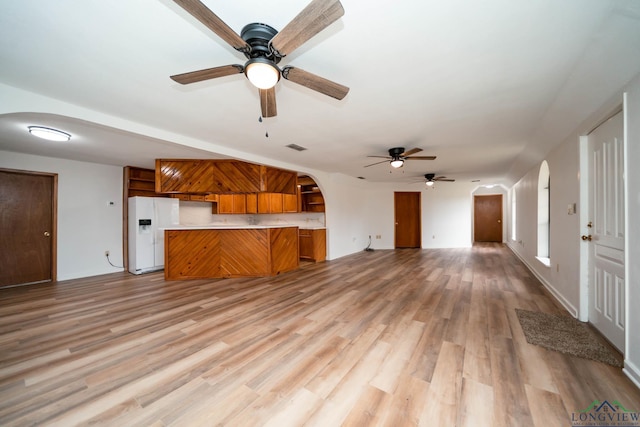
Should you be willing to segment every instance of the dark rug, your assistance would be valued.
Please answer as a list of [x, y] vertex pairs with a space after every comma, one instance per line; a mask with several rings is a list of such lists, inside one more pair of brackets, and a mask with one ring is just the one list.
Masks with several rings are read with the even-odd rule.
[[545, 313], [516, 309], [517, 315], [528, 343], [541, 346], [552, 350], [571, 355], [604, 363], [617, 367], [622, 367], [621, 363], [608, 348], [603, 345], [595, 334], [583, 323], [569, 316], [553, 315]]

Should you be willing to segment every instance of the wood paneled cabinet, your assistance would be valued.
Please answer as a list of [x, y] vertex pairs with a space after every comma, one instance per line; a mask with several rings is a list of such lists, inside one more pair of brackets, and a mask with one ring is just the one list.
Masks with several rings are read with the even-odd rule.
[[307, 176], [301, 176], [297, 179], [300, 186], [300, 206], [301, 211], [312, 212], [325, 212], [325, 207], [324, 198], [319, 188], [313, 179]]
[[261, 166], [259, 165], [238, 161], [212, 161], [213, 184], [212, 193], [252, 193], [261, 191]]
[[266, 166], [262, 166], [262, 186], [261, 191], [269, 193], [276, 193], [289, 194], [293, 195], [297, 193], [297, 173], [290, 171], [280, 169]]
[[212, 193], [214, 188], [213, 179], [213, 170], [212, 165], [209, 161], [203, 160], [156, 160], [156, 167], [155, 188], [157, 193]]
[[298, 235], [299, 237], [299, 244], [300, 258], [316, 262], [325, 261], [326, 257], [326, 229], [299, 229]]
[[298, 198], [298, 194], [290, 195], [292, 194], [283, 194], [283, 212], [286, 213], [294, 213], [298, 212], [299, 206]]
[[173, 280], [231, 277], [273, 276], [299, 268], [297, 227], [283, 227], [281, 228], [253, 229], [231, 229], [165, 230], [165, 280]]
[[225, 194], [215, 195], [216, 199], [207, 201], [213, 201], [212, 214], [264, 214], [289, 213], [298, 212], [298, 199], [297, 195], [292, 195], [276, 193], [252, 193], [250, 194]]
[[264, 213], [268, 214], [281, 213], [283, 212], [283, 195], [279, 193], [259, 193], [257, 198], [258, 206], [258, 213]]
[[247, 213], [246, 196], [243, 194], [222, 194], [218, 196], [218, 200], [217, 204], [214, 204], [214, 213], [223, 214], [243, 214]]
[[214, 193], [219, 194], [246, 193], [267, 193], [296, 194], [297, 190], [297, 176], [296, 172], [234, 160], [195, 160], [173, 159], [157, 159], [155, 173], [155, 191], [159, 193], [192, 193], [199, 194]]

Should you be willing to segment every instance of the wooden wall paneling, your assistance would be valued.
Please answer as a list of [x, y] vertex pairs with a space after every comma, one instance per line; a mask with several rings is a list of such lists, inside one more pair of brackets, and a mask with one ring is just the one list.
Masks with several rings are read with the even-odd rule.
[[169, 280], [220, 277], [221, 254], [220, 247], [220, 231], [216, 230], [166, 230], [165, 235], [165, 279]]
[[295, 172], [266, 166], [262, 166], [262, 186], [261, 190], [264, 192], [277, 193], [296, 194], [297, 188], [297, 173]]
[[271, 274], [274, 275], [297, 269], [299, 266], [298, 229], [296, 227], [290, 227], [286, 228], [279, 228], [269, 229], [271, 265]]
[[261, 169], [260, 165], [239, 161], [211, 161], [212, 167], [214, 189], [211, 191], [218, 193], [251, 193], [260, 191], [261, 183]]
[[204, 160], [169, 160], [157, 159], [155, 172], [156, 176], [155, 182], [156, 188], [156, 192], [165, 193], [213, 193], [215, 188], [213, 180], [212, 162]]
[[231, 230], [221, 230], [221, 244], [223, 249], [220, 260], [220, 273], [222, 277], [266, 276], [270, 275], [268, 245], [269, 247], [268, 233], [269, 229], [233, 229]]

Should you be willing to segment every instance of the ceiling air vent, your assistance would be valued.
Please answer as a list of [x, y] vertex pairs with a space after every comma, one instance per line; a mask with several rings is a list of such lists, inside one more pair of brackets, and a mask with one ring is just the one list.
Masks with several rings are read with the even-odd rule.
[[290, 144], [285, 146], [287, 147], [297, 151], [303, 151], [307, 150], [307, 148], [300, 146], [296, 144]]

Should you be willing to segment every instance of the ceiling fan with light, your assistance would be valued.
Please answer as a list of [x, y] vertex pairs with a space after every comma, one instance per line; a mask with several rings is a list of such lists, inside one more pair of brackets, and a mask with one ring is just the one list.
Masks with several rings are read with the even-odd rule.
[[389, 162], [390, 166], [394, 168], [399, 168], [403, 166], [405, 161], [410, 160], [435, 160], [437, 156], [413, 156], [413, 154], [423, 151], [419, 148], [414, 148], [410, 150], [405, 151], [404, 147], [396, 147], [388, 150], [389, 154], [388, 156], [368, 156], [366, 157], [379, 158], [387, 159], [385, 160], [370, 164], [363, 167], [368, 167], [384, 163]]
[[444, 176], [437, 176], [436, 177], [434, 173], [428, 173], [424, 175], [425, 181], [426, 186], [429, 187], [433, 186], [435, 182], [439, 181], [440, 182], [455, 182], [455, 179], [451, 179]]
[[275, 86], [281, 77], [333, 98], [340, 100], [347, 95], [349, 88], [293, 66], [288, 65], [280, 69], [277, 64], [286, 56], [341, 17], [345, 12], [339, 0], [313, 0], [290, 22], [279, 32], [272, 27], [262, 23], [251, 23], [246, 25], [239, 35], [209, 9], [199, 0], [173, 0], [180, 6], [235, 49], [244, 54], [247, 59], [244, 65], [236, 64], [220, 66], [171, 76], [173, 80], [181, 84], [188, 84], [235, 74], [244, 73], [250, 82], [259, 89], [262, 117], [273, 117], [277, 115], [275, 92]]

